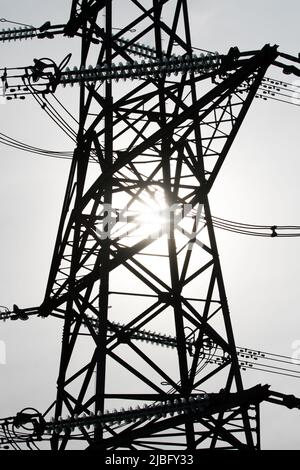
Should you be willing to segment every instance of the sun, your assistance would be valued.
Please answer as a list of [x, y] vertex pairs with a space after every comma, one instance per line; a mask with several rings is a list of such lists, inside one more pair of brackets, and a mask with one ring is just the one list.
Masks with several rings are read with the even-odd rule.
[[168, 231], [170, 220], [170, 209], [165, 199], [163, 192], [155, 191], [155, 193], [146, 199], [140, 201], [135, 207], [135, 222], [139, 235], [143, 235], [146, 237], [151, 237], [158, 238]]
[[161, 232], [165, 229], [165, 225], [168, 223], [169, 219], [168, 209], [166, 205], [165, 207], [161, 208], [157, 207], [144, 207], [138, 215], [136, 219], [142, 230], [143, 230], [147, 233], [157, 232]]

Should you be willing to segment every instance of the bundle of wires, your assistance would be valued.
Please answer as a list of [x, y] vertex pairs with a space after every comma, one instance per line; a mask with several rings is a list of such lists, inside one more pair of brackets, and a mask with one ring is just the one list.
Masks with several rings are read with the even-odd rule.
[[257, 93], [256, 97], [266, 100], [270, 99], [278, 101], [296, 106], [300, 106], [300, 81], [293, 83], [289, 83], [267, 77], [264, 77], [260, 86]]
[[[253, 236], [260, 237], [300, 237], [300, 226], [293, 225], [295, 226], [261, 225], [255, 225], [236, 222], [216, 217], [212, 217], [213, 225], [217, 228], [228, 231], [240, 234]], [[205, 221], [205, 216], [201, 218]]]
[[72, 158], [73, 152], [65, 151], [53, 151], [44, 149], [37, 147], [32, 146], [8, 136], [0, 132], [0, 143], [10, 147], [36, 154], [48, 157], [66, 159]]

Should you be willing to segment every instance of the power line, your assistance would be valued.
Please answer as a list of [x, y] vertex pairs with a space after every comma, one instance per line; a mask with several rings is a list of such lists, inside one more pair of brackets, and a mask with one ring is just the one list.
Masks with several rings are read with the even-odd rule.
[[[273, 225], [258, 225], [236, 222], [226, 219], [213, 216], [213, 223], [215, 227], [226, 231], [243, 235], [272, 238], [279, 237], [300, 237], [300, 226], [296, 225], [287, 226]], [[73, 152], [63, 151], [52, 151], [32, 146], [18, 140], [12, 138], [3, 133], [0, 133], [0, 143], [7, 146], [34, 154], [41, 155], [46, 157], [62, 159], [71, 159], [73, 155]], [[205, 223], [205, 216], [200, 216], [200, 219]], [[91, 155], [91, 161], [94, 161], [94, 155]], [[128, 168], [130, 172], [134, 173], [132, 169]], [[130, 183], [124, 182], [125, 186]]]
[[[284, 355], [237, 346], [236, 350], [240, 365], [242, 370], [253, 370], [262, 371], [295, 378], [300, 378], [300, 359]], [[130, 335], [132, 340], [151, 343], [171, 348], [177, 348], [177, 338], [169, 335], [138, 329], [133, 331], [124, 324], [111, 322], [109, 327], [110, 335], [114, 335], [118, 336], [118, 334], [127, 331]], [[201, 359], [197, 368], [196, 374], [198, 374], [210, 363], [221, 364], [227, 361], [227, 357], [220, 346], [213, 344], [209, 344], [204, 347]], [[4, 321], [7, 319], [18, 319], [17, 314], [8, 310], [7, 308], [2, 306], [2, 312], [0, 312], [0, 320]], [[186, 344], [192, 356], [196, 342], [194, 336], [196, 332], [192, 332], [186, 339]], [[98, 322], [94, 317], [88, 316], [87, 319], [94, 327], [98, 328]], [[36, 309], [31, 309], [28, 314], [23, 315], [23, 319], [28, 319], [32, 315], [36, 315]], [[175, 389], [171, 388], [168, 393], [174, 393]], [[22, 318], [22, 311], [20, 311], [20, 318]], [[287, 366], [294, 367], [293, 369], [288, 368]]]

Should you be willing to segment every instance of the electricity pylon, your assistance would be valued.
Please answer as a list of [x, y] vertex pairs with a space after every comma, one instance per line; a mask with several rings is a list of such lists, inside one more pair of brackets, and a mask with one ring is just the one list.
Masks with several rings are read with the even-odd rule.
[[[81, 427], [83, 445], [96, 449], [144, 449], [185, 448], [191, 451], [201, 448], [259, 448], [258, 404], [261, 398], [246, 400], [243, 386], [210, 209], [208, 196], [268, 67], [277, 57], [276, 47], [264, 46], [261, 51], [242, 55], [233, 47], [225, 57], [207, 53], [195, 58], [193, 51], [186, 0], [126, 1], [126, 25], [117, 13], [121, 2], [106, 0], [74, 0], [69, 22], [65, 28], [66, 36], [81, 36], [81, 62], [78, 75], [92, 62], [101, 73], [101, 84], [83, 72], [80, 80], [79, 128], [64, 201], [45, 298], [40, 309], [41, 317], [57, 313], [64, 318], [62, 345], [56, 399], [49, 411], [54, 410], [56, 423], [67, 414], [77, 420], [83, 415], [104, 416], [107, 409], [147, 404], [148, 416], [118, 425], [102, 421], [94, 424], [92, 432]], [[221, 389], [225, 400], [234, 393], [235, 400], [205, 413], [187, 412], [171, 417], [151, 412], [160, 402], [184, 403]], [[176, 348], [164, 352], [150, 344], [138, 342], [135, 335], [146, 327], [176, 337]], [[69, 448], [76, 437], [68, 427], [64, 433], [54, 433], [51, 440], [53, 450]], [[218, 362], [213, 355], [216, 348], [222, 351]], [[188, 347], [192, 337], [194, 346]]]

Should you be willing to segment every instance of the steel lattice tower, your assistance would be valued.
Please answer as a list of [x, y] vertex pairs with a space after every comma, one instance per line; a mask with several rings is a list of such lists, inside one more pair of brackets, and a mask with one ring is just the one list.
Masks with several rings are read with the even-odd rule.
[[[186, 0], [127, 1], [129, 22], [117, 32], [114, 27], [122, 22], [118, 15], [118, 2], [109, 0], [74, 0], [70, 19], [65, 29], [67, 36], [81, 35], [81, 70], [86, 70], [90, 62], [104, 70], [102, 83], [83, 80], [80, 85], [79, 129], [62, 211], [45, 298], [39, 312], [43, 316], [58, 314], [64, 318], [63, 336], [56, 399], [49, 412], [55, 411], [55, 421], [67, 414], [74, 418], [93, 413], [100, 416], [108, 409], [148, 404], [150, 410], [152, 405], [174, 399], [183, 403], [202, 393], [223, 390], [224, 404], [199, 415], [185, 413], [167, 417], [162, 413], [119, 426], [95, 424], [92, 431], [81, 429], [84, 446], [99, 449], [149, 449], [178, 448], [190, 450], [219, 447], [244, 448], [259, 448], [257, 407], [245, 398], [210, 209], [208, 196], [267, 69], [277, 55], [276, 48], [267, 45], [259, 52], [240, 56], [235, 47], [221, 61], [218, 55], [202, 54], [202, 67], [193, 67], [193, 53]], [[176, 337], [176, 348], [168, 349], [142, 341], [144, 328]], [[68, 448], [74, 436], [69, 428], [64, 433], [54, 434], [51, 440], [53, 449]], [[134, 28], [134, 33], [125, 41], [126, 34]], [[213, 355], [218, 347], [220, 361]], [[235, 401], [228, 400], [229, 393], [236, 397]], [[120, 62], [128, 68], [123, 72]], [[105, 26], [100, 21], [104, 14]]]

